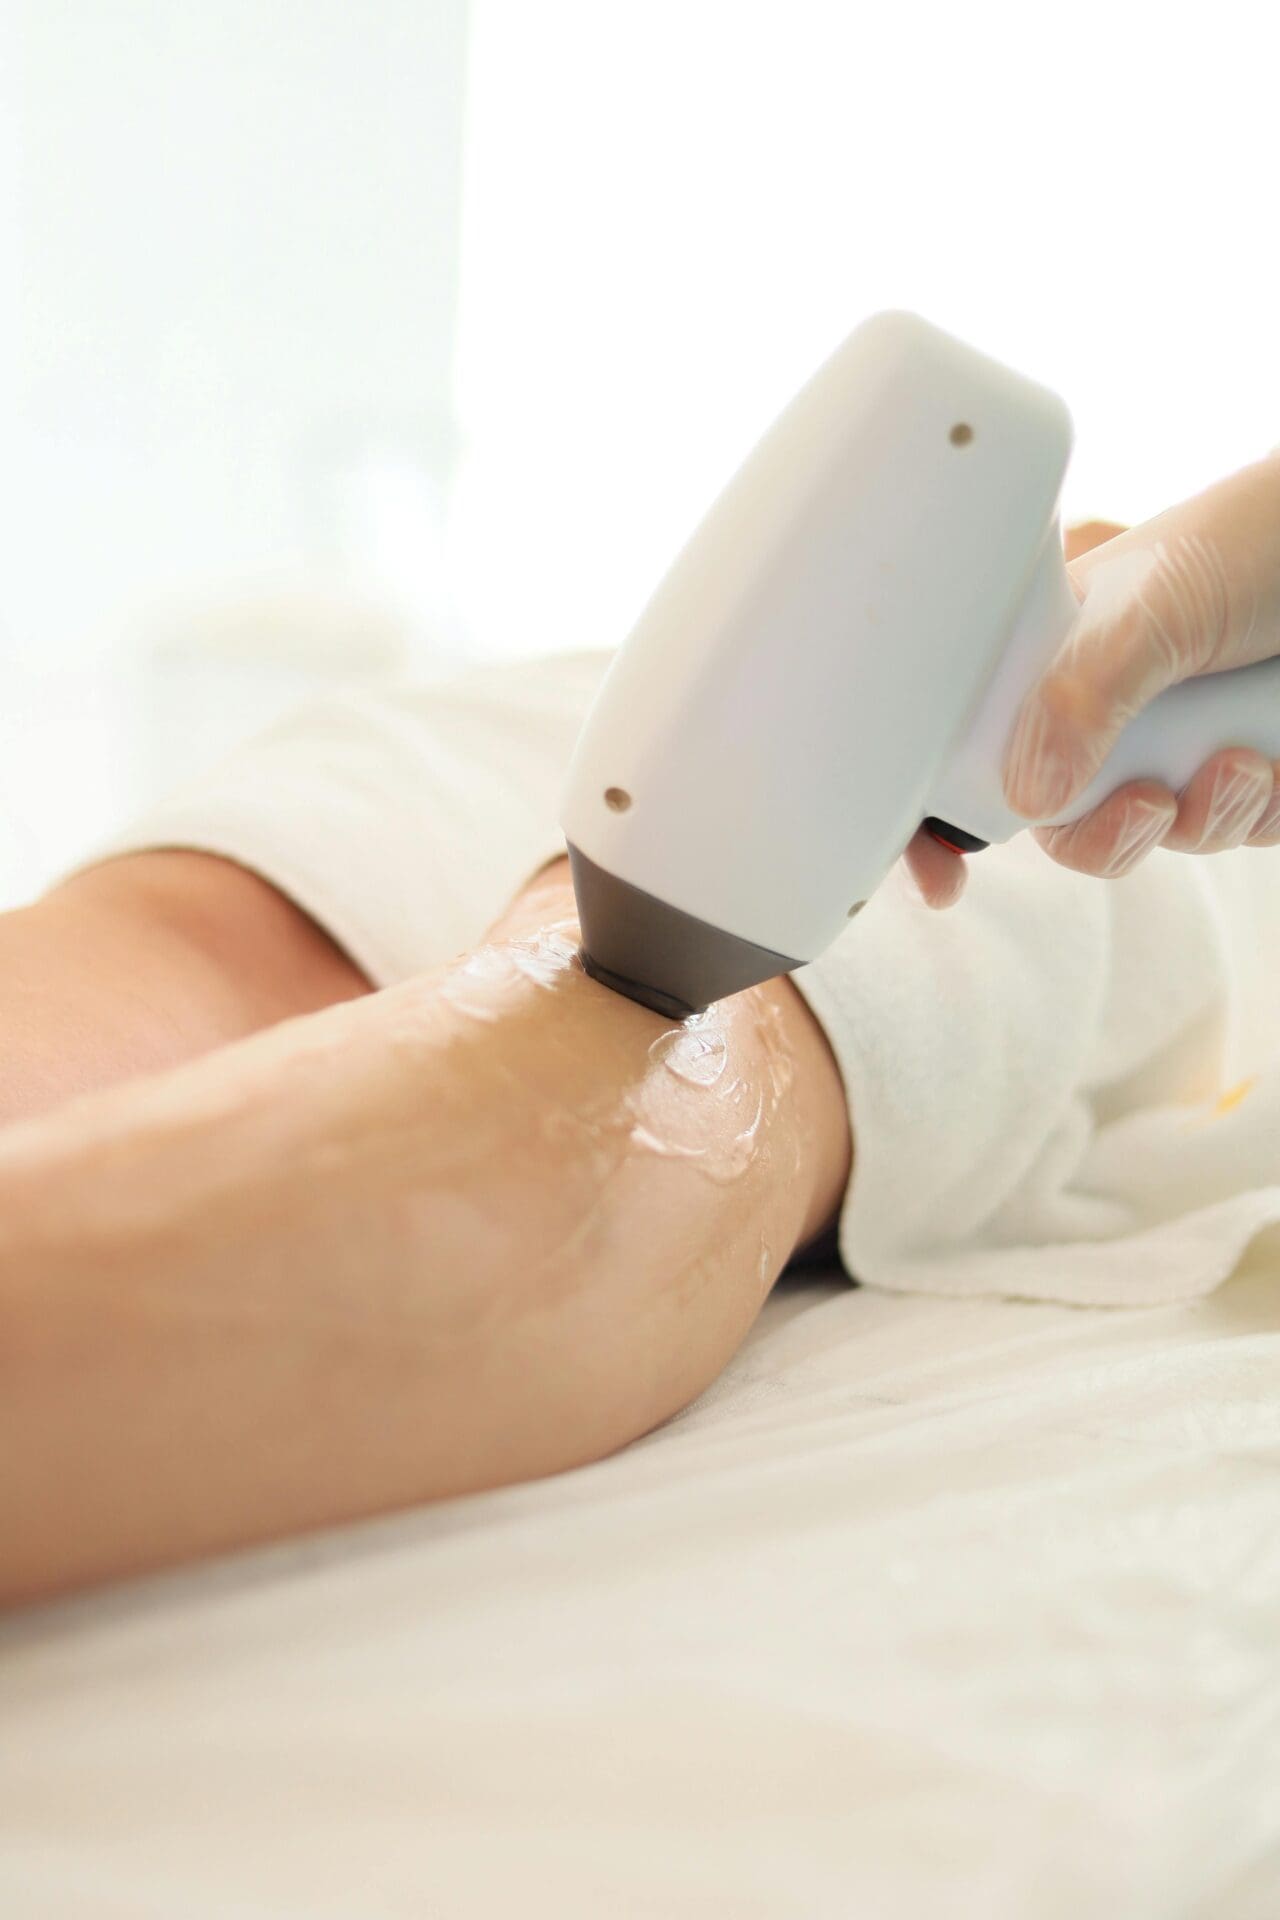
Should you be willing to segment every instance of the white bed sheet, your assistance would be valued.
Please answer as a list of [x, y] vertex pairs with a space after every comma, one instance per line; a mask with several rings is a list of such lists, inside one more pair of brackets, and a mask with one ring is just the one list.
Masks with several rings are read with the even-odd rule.
[[734, 1366], [690, 1412], [620, 1457], [582, 1472], [23, 1616], [0, 1641], [0, 1911], [27, 1920], [79, 1915], [235, 1920], [473, 1920], [473, 1916], [761, 1917], [1197, 1920], [1263, 1920], [1280, 1908], [1280, 1245], [1274, 1237], [1223, 1290], [1191, 1304], [1127, 1311], [890, 1296], [820, 1279], [784, 1285]]

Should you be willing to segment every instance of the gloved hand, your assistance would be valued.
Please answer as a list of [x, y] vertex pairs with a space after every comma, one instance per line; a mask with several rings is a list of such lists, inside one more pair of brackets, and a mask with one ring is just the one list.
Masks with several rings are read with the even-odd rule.
[[[1081, 602], [1080, 614], [1056, 660], [1024, 706], [1009, 749], [1004, 781], [1009, 804], [1032, 818], [1061, 810], [1088, 784], [1124, 726], [1165, 688], [1198, 674], [1250, 664], [1280, 653], [1280, 460], [1277, 454], [1131, 531], [1095, 522], [1067, 534], [1068, 569]], [[1062, 865], [1108, 878], [1128, 872], [1159, 843], [1184, 852], [1208, 853], [1238, 846], [1280, 844], [1280, 765], [1244, 748], [1228, 748], [1210, 757], [1178, 796], [1155, 781], [1131, 782], [1070, 827], [1034, 830], [1039, 843]], [[948, 906], [964, 888], [964, 861], [921, 832], [907, 850], [907, 864], [930, 905]]]

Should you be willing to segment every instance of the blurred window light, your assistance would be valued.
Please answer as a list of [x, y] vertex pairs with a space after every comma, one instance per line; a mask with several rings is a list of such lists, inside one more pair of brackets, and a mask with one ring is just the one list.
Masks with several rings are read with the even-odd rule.
[[0, 589], [0, 696], [7, 806], [46, 865], [139, 798], [174, 763], [179, 700], [147, 694], [156, 674], [189, 687], [199, 753], [271, 716], [293, 689], [405, 664], [440, 672], [464, 657], [615, 645], [708, 501], [779, 407], [853, 324], [876, 307], [908, 305], [1059, 389], [1078, 423], [1067, 512], [1139, 519], [1280, 441], [1280, 385], [1272, 328], [1273, 81], [1280, 23], [1244, 0], [1221, 0], [1212, 20], [1085, 0], [1066, 15], [1002, 0], [873, 8], [833, 0], [648, 0], [643, 8], [578, 0], [221, 0], [217, 6], [110, 0], [72, 9], [21, 0], [0, 11], [0, 498], [9, 537]]
[[1066, 12], [1021, 4], [853, 6], [832, 0], [649, 0], [643, 9], [572, 0], [473, 0], [459, 389], [466, 449], [453, 522], [460, 590], [484, 647], [507, 651], [615, 643], [703, 507], [788, 395], [859, 318], [882, 306], [909, 306], [1059, 389], [1075, 414], [1078, 441], [1065, 506], [1079, 516], [1145, 517], [1280, 441], [1280, 379], [1274, 329], [1274, 84], [1280, 25], [1273, 11], [1226, 0], [1211, 15], [1085, 1]]

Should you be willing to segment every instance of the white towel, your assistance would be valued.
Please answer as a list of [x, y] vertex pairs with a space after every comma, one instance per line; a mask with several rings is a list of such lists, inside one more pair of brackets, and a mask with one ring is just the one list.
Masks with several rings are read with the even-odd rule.
[[[902, 874], [893, 876], [830, 952], [795, 978], [829, 1038], [847, 1087], [856, 1151], [840, 1226], [841, 1255], [852, 1277], [881, 1288], [1125, 1305], [1189, 1298], [1219, 1285], [1262, 1229], [1280, 1219], [1280, 849], [1197, 859], [1159, 853], [1128, 879], [1105, 884], [1063, 872], [1026, 837], [973, 859], [965, 900], [943, 915], [926, 909]], [[486, 669], [447, 686], [369, 693], [297, 714], [152, 811], [98, 853], [169, 844], [218, 852], [262, 874], [317, 918], [381, 986], [441, 963], [474, 942], [527, 876], [561, 847], [556, 808], [568, 751], [608, 657], [592, 655]]]

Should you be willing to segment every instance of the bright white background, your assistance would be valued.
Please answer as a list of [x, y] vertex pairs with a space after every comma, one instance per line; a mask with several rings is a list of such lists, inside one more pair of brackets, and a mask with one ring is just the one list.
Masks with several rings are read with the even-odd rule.
[[435, 673], [460, 657], [614, 642], [708, 498], [790, 392], [859, 317], [881, 305], [910, 305], [1060, 389], [1078, 422], [1067, 510], [1139, 518], [1280, 440], [1275, 243], [1278, 36], [1266, 9], [906, 5], [466, 0], [25, 0], [0, 14], [0, 480], [6, 534], [0, 604], [0, 886], [27, 885], [140, 797], [303, 692], [394, 665]]

